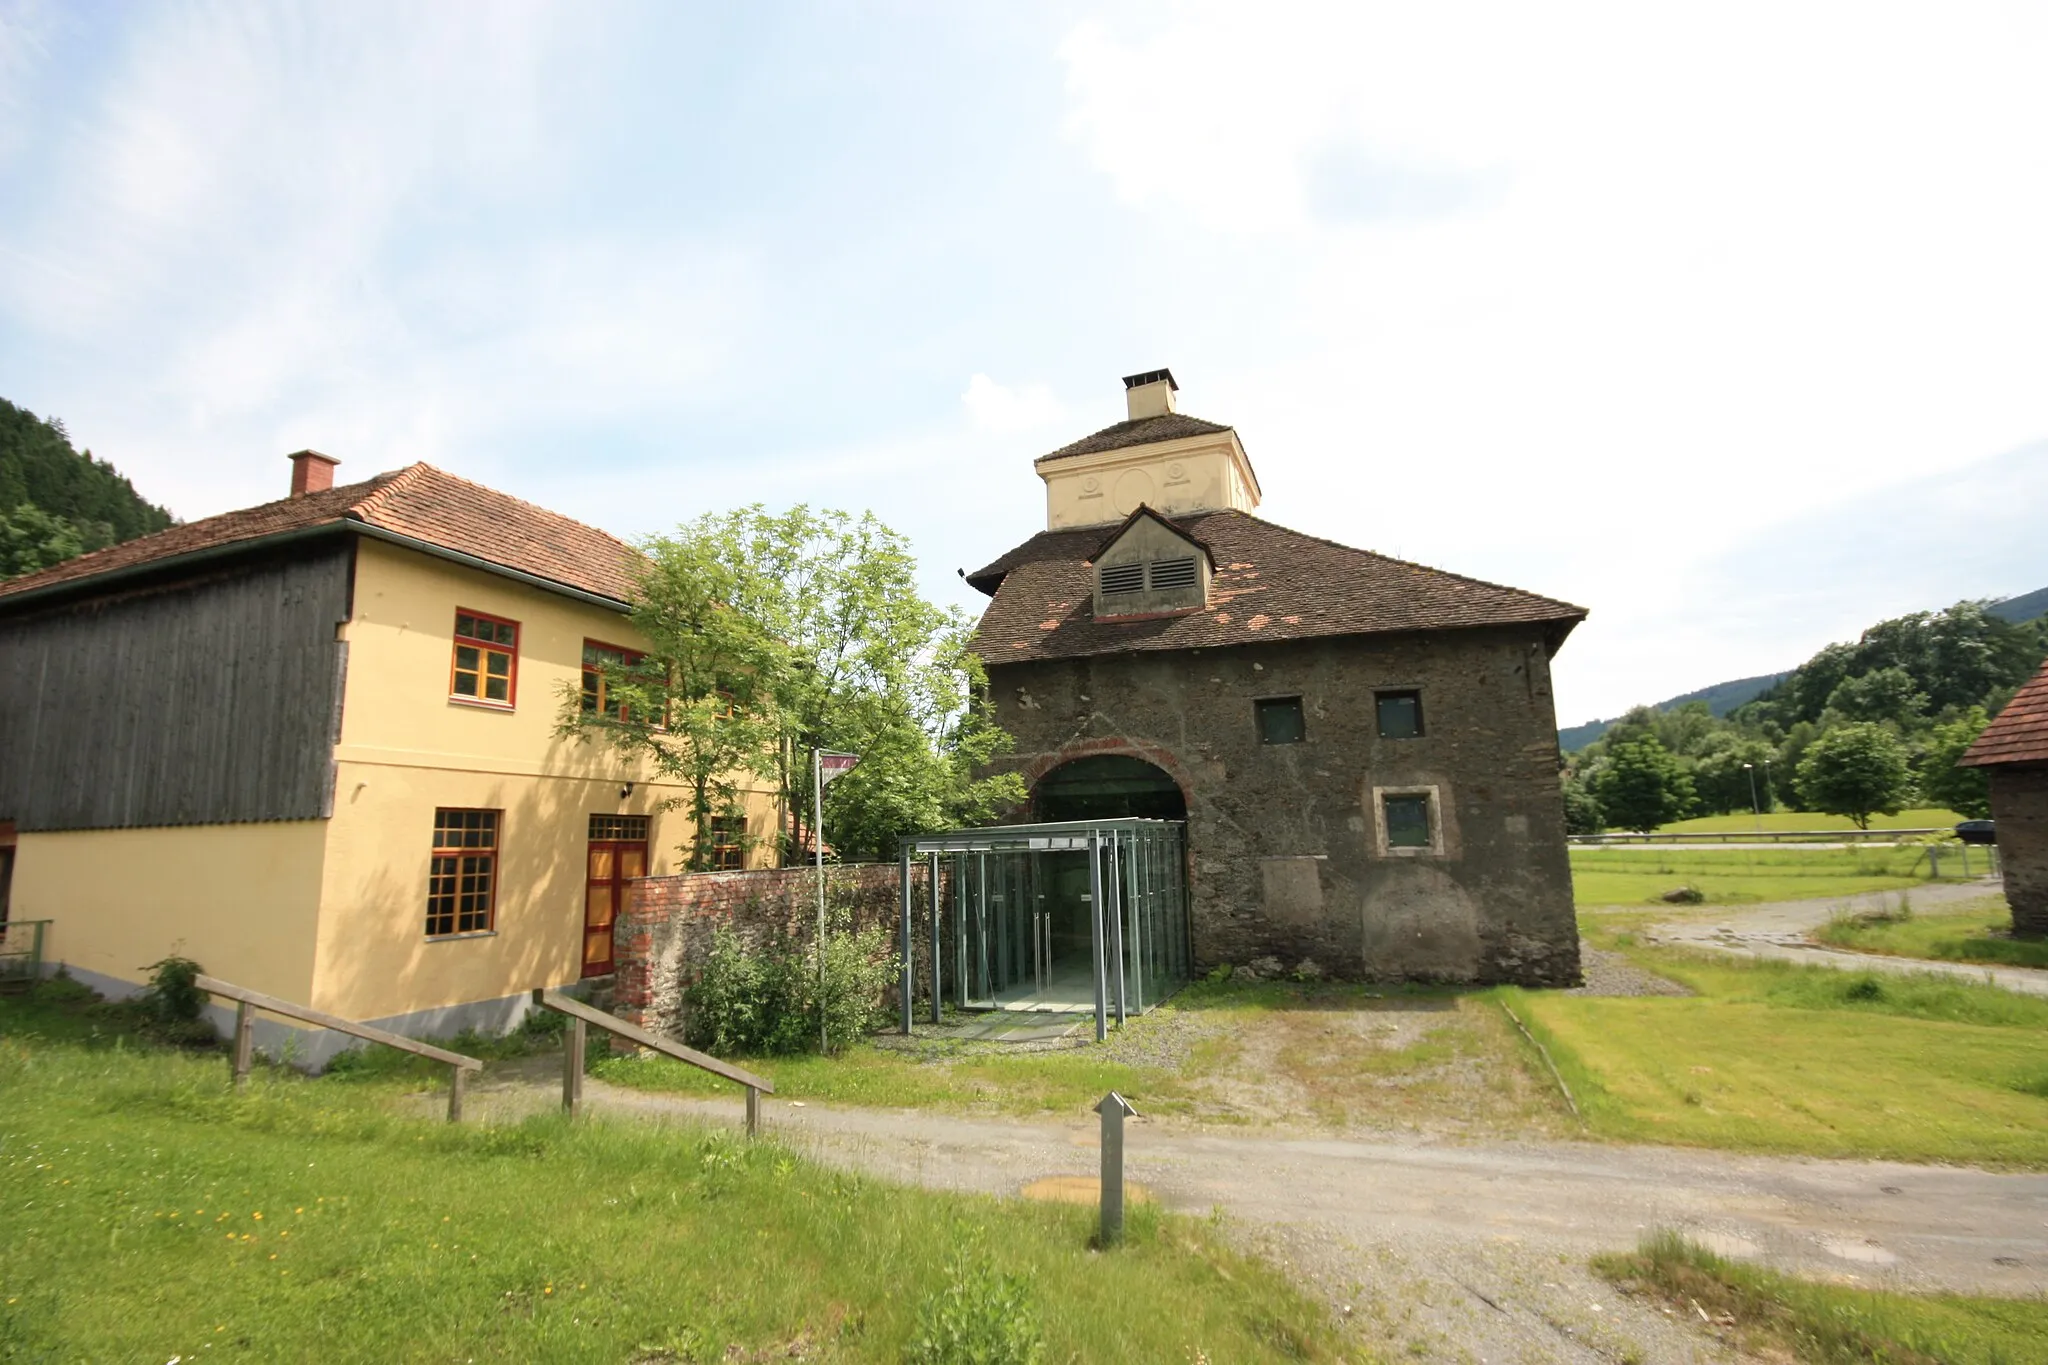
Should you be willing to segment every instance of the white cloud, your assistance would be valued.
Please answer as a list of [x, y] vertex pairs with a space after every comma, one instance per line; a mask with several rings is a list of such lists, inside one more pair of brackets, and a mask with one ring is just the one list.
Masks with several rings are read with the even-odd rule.
[[979, 430], [999, 434], [1016, 434], [1043, 429], [1067, 419], [1067, 411], [1048, 386], [1040, 384], [1009, 386], [998, 383], [983, 373], [975, 373], [960, 398], [974, 427]]
[[[1635, 5], [1282, 5], [1192, 7], [1129, 22], [1085, 21], [1067, 35], [1068, 136], [1123, 200], [1204, 267], [1200, 297], [1219, 317], [1256, 316], [1258, 325], [1211, 330], [1208, 356], [1170, 356], [1190, 386], [1230, 397], [1193, 410], [1237, 423], [1253, 453], [1277, 520], [1586, 603], [1595, 616], [1559, 663], [1565, 711], [1606, 712], [1732, 674], [1718, 657], [1793, 643], [1769, 618], [1645, 659], [1640, 636], [1601, 623], [1650, 621], [1720, 590], [1725, 551], [1773, 525], [1818, 514], [1851, 491], [1881, 488], [2048, 436], [2039, 374], [2048, 373], [2048, 182], [2034, 172], [2048, 156], [2047, 12], [2010, 7], [1728, 6], [1688, 12]], [[1945, 565], [1920, 566], [1935, 601]]]

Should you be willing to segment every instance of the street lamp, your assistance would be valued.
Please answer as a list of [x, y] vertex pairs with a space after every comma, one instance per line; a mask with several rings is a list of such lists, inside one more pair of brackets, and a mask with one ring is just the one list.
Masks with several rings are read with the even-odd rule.
[[1753, 764], [1746, 762], [1742, 766], [1747, 774], [1752, 797], [1753, 818], [1756, 831], [1760, 834], [1761, 830], [1760, 813], [1756, 784], [1756, 778]]

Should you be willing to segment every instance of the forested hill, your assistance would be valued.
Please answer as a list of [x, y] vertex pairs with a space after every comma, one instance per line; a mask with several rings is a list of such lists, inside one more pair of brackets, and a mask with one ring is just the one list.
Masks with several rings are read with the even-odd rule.
[[167, 510], [145, 501], [112, 465], [75, 450], [61, 422], [43, 418], [0, 398], [0, 579], [30, 572], [69, 557], [166, 528], [174, 522]]
[[[1652, 710], [1669, 711], [1690, 702], [1704, 702], [1713, 716], [1722, 717], [1738, 707], [1763, 695], [1787, 677], [1790, 673], [1776, 673], [1718, 683], [1656, 703]], [[1559, 730], [1559, 745], [1564, 752], [1572, 753], [1582, 749], [1605, 734], [1616, 721], [1612, 719], [1602, 719]]]

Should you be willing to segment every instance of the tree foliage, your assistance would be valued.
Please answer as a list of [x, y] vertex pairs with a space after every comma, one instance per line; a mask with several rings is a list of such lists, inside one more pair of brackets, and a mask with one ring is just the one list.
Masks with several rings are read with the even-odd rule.
[[1889, 727], [1873, 722], [1850, 722], [1829, 729], [1810, 745], [1798, 765], [1799, 789], [1807, 809], [1849, 817], [1860, 829], [1867, 829], [1872, 814], [1897, 814], [1914, 792], [1908, 751]]
[[76, 554], [167, 528], [173, 521], [165, 510], [146, 502], [113, 466], [74, 449], [61, 421], [47, 420], [0, 398], [0, 578], [33, 571]]
[[1595, 793], [1607, 820], [1624, 828], [1645, 832], [1689, 815], [1693, 802], [1693, 783], [1680, 761], [1653, 736], [1615, 746], [1596, 780]]
[[1918, 767], [1918, 785], [1924, 798], [1971, 818], [1988, 818], [1991, 813], [1987, 772], [1981, 767], [1960, 767], [1958, 761], [1990, 722], [1983, 707], [1971, 707], [1953, 720], [1936, 725], [1928, 732]]
[[[564, 729], [606, 735], [618, 747], [643, 755], [690, 788], [697, 824], [735, 809], [749, 777], [775, 791], [784, 859], [798, 856], [798, 831], [810, 825], [810, 747], [859, 753], [860, 765], [825, 790], [827, 838], [841, 857], [892, 857], [900, 834], [979, 821], [1023, 797], [1019, 778], [978, 778], [979, 768], [1009, 744], [980, 698], [986, 680], [966, 645], [971, 624], [961, 613], [931, 604], [918, 592], [906, 539], [871, 516], [799, 506], [779, 515], [756, 506], [700, 518], [643, 545], [649, 567], [640, 578], [634, 617], [651, 646], [644, 661], [599, 663], [624, 708], [600, 714], [580, 695], [565, 710]], [[708, 846], [701, 834], [690, 865], [707, 866]]]

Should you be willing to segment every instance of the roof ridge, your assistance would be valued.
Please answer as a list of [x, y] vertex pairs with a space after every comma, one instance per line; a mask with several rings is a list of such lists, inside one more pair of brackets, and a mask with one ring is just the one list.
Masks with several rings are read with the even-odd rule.
[[[1034, 464], [1048, 460], [1103, 452], [1236, 431], [1233, 426], [1179, 412], [1167, 412], [1123, 419], [1080, 437], [1044, 455], [1035, 457]], [[1091, 444], [1115, 433], [1127, 433], [1154, 424], [1189, 424], [1198, 429], [1160, 437], [1156, 440], [1114, 441], [1099, 446]]]
[[1227, 508], [1199, 514], [1204, 517], [1228, 515], [1241, 516], [1297, 538], [1313, 541], [1337, 549], [1466, 583], [1541, 601], [1585, 613], [1588, 609], [1563, 600], [1509, 585], [1486, 580], [1349, 544], [1298, 530], [1235, 508]]
[[604, 529], [504, 491], [452, 473], [424, 461], [417, 461], [398, 472], [389, 487], [378, 490], [368, 502], [381, 501], [386, 493], [397, 490], [401, 482], [409, 484], [423, 474], [439, 478], [518, 505], [547, 518], [571, 524], [600, 535], [630, 553], [637, 553], [633, 546]]
[[376, 476], [365, 482], [376, 484], [369, 494], [350, 503], [346, 511], [359, 514], [377, 505], [393, 490], [413, 480], [419, 471], [434, 468], [423, 461], [416, 461], [400, 469]]

